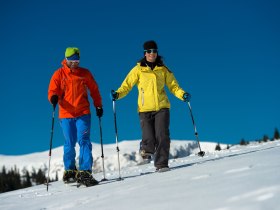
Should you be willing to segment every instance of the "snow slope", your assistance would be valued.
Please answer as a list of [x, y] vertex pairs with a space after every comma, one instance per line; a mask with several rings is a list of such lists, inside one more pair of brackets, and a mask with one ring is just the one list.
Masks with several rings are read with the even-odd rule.
[[[0, 155], [0, 169], [4, 165], [8, 170], [16, 165], [20, 172], [26, 169], [31, 172], [33, 168], [37, 171], [40, 167], [44, 172], [48, 170], [49, 151], [44, 151], [46, 152], [41, 152], [18, 156], [14, 156]], [[140, 140], [127, 140], [119, 142], [120, 156], [121, 167], [125, 167], [137, 165], [140, 160], [139, 152], [139, 144]], [[197, 143], [194, 141], [187, 141], [171, 140], [170, 156], [171, 158], [184, 157], [194, 153], [198, 152]], [[51, 178], [55, 178], [57, 171], [59, 180], [62, 180], [63, 173], [64, 169], [63, 164], [63, 146], [56, 148], [52, 149], [51, 163], [51, 167], [50, 174]], [[116, 144], [104, 144], [104, 153], [105, 171], [109, 171], [118, 169], [117, 155]], [[93, 168], [94, 172], [98, 172], [102, 171], [101, 147], [100, 144], [93, 144], [93, 152], [94, 166]], [[201, 143], [202, 150], [210, 152], [214, 151], [217, 143]], [[77, 145], [76, 150], [77, 157], [76, 158], [76, 164], [78, 167], [78, 160], [79, 148]], [[221, 145], [222, 148], [226, 148], [226, 145]]]
[[[15, 191], [0, 194], [0, 209], [14, 210], [17, 209], [73, 209], [132, 210], [130, 209], [138, 210], [142, 209], [147, 210], [157, 209], [164, 210], [182, 209], [201, 210], [257, 210], [261, 209], [266, 210], [273, 210], [280, 209], [280, 141], [275, 141], [259, 144], [251, 144], [247, 146], [235, 146], [227, 150], [207, 152], [206, 156], [202, 158], [195, 155], [170, 160], [171, 171], [163, 173], [153, 173], [154, 169], [153, 164], [126, 166], [122, 168], [121, 175], [124, 181], [115, 181], [114, 179], [119, 177], [118, 170], [111, 170], [106, 172], [106, 178], [110, 180], [99, 185], [87, 188], [78, 188], [71, 186], [66, 186], [60, 181], [51, 183], [48, 193], [45, 185], [40, 185]], [[100, 181], [103, 177], [103, 173], [98, 173], [94, 176]], [[119, 145], [124, 151], [126, 150], [125, 146]], [[128, 144], [126, 149], [129, 150]]]

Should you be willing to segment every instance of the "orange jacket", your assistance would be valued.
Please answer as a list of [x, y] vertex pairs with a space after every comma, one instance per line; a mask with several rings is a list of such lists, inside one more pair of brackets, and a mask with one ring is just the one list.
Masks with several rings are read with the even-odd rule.
[[59, 118], [73, 118], [78, 117], [82, 115], [90, 113], [90, 104], [88, 100], [88, 95], [87, 90], [89, 90], [92, 99], [95, 107], [102, 107], [102, 101], [97, 84], [89, 70], [79, 67], [77, 69], [71, 70], [66, 64], [65, 58], [62, 62], [62, 67], [57, 70], [53, 75], [50, 81], [48, 92], [48, 96], [49, 102], [52, 95], [57, 95], [59, 98]]

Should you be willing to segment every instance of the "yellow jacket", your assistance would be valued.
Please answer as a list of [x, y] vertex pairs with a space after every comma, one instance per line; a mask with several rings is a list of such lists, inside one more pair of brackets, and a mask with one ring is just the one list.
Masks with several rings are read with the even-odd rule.
[[186, 92], [181, 88], [180, 88], [178, 83], [172, 72], [165, 66], [157, 66], [152, 70], [147, 66], [142, 66], [138, 63], [129, 73], [123, 82], [120, 87], [116, 92], [119, 94], [118, 99], [120, 99], [124, 97], [130, 92], [134, 85], [137, 85], [138, 89], [138, 112], [158, 111], [163, 108], [170, 108], [170, 103], [166, 94], [164, 87], [166, 85], [171, 93], [172, 93], [178, 98], [182, 100], [183, 94]]

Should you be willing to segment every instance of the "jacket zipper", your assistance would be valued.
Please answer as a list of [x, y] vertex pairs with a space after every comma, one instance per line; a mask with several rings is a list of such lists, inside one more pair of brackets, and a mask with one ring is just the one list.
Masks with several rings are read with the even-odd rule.
[[75, 99], [76, 93], [75, 95], [76, 92], [74, 83], [74, 79], [72, 78], [74, 78], [72, 70], [71, 69], [71, 73], [72, 87], [72, 91], [73, 91], [72, 95], [73, 93], [72, 98], [72, 102], [74, 106], [74, 112], [76, 116], [76, 107], [74, 103], [75, 103]]
[[144, 106], [144, 91], [142, 87], [141, 90], [141, 96], [142, 102], [142, 106]]

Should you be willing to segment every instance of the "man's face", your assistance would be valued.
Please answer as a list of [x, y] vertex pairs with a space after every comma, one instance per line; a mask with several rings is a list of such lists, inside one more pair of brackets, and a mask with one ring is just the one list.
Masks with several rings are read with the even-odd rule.
[[67, 66], [71, 69], [74, 69], [78, 67], [79, 65], [79, 60], [67, 60], [66, 62]]

